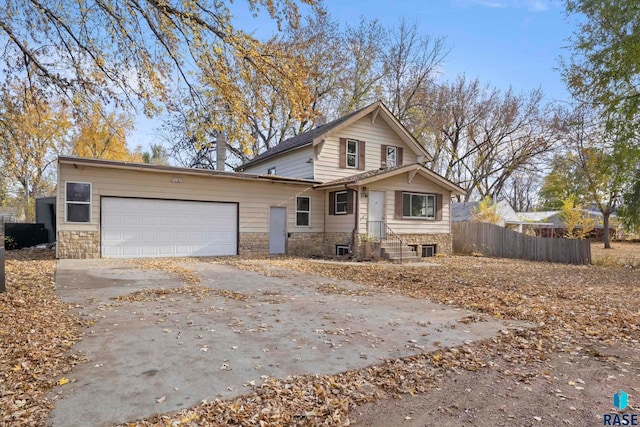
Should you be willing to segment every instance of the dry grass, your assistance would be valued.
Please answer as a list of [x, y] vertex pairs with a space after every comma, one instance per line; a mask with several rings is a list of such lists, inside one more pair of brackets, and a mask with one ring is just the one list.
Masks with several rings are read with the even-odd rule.
[[630, 266], [636, 268], [640, 267], [640, 242], [620, 242], [616, 241], [611, 243], [611, 249], [604, 249], [604, 244], [601, 242], [594, 242], [591, 244], [592, 264], [599, 266]]

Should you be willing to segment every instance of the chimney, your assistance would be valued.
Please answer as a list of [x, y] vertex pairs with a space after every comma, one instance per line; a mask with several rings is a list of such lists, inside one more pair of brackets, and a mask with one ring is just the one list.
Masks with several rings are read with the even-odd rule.
[[324, 115], [320, 115], [316, 120], [316, 128], [321, 126], [327, 123], [327, 117]]
[[216, 145], [216, 171], [225, 171], [226, 151], [226, 138], [223, 132], [218, 132], [217, 136]]

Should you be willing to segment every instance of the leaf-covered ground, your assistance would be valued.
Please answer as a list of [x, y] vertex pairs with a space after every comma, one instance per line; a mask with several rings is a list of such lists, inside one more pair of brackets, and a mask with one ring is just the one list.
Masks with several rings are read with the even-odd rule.
[[72, 346], [80, 337], [77, 318], [69, 314], [69, 307], [58, 300], [54, 292], [55, 263], [52, 250], [24, 250], [7, 252], [6, 269], [6, 293], [0, 293], [0, 426], [44, 425], [53, 404], [45, 395], [53, 388], [68, 381], [66, 377], [77, 361], [70, 351]]
[[[544, 413], [531, 413], [527, 422], [520, 422], [519, 414], [506, 405], [486, 415], [486, 425], [584, 425], [591, 410], [604, 404], [585, 394], [607, 366], [616, 371], [611, 387], [626, 383], [637, 386], [640, 373], [640, 269], [617, 265], [578, 266], [471, 257], [434, 258], [435, 267], [399, 266], [368, 264], [323, 263], [300, 259], [213, 259], [208, 262], [226, 262], [241, 268], [281, 277], [291, 270], [366, 284], [375, 292], [390, 292], [466, 307], [489, 316], [530, 321], [535, 327], [503, 333], [491, 340], [400, 359], [392, 359], [366, 368], [330, 376], [310, 375], [281, 378], [263, 378], [264, 383], [246, 395], [229, 401], [204, 402], [196, 407], [133, 422], [129, 425], [154, 426], [247, 425], [347, 425], [358, 419], [360, 426], [392, 420], [393, 412], [403, 411], [400, 421], [408, 425], [428, 425], [437, 418], [420, 419], [420, 411], [460, 412], [468, 424], [483, 425], [472, 413], [480, 413], [491, 397], [480, 394], [469, 408], [455, 402], [448, 408], [443, 396], [470, 391], [476, 384], [505, 382], [505, 401], [516, 396], [521, 407], [542, 409], [550, 403], [573, 398], [555, 420]], [[0, 359], [0, 412], [2, 425], [42, 425], [52, 404], [44, 395], [66, 377], [76, 361], [70, 348], [79, 335], [78, 319], [68, 314], [68, 307], [57, 300], [53, 292], [53, 259], [27, 260], [12, 254], [7, 264], [8, 292], [0, 297], [0, 336], [2, 340]], [[166, 270], [184, 278], [186, 290], [146, 290], [130, 298], [154, 298], [168, 292], [186, 292], [199, 299], [208, 296], [185, 260], [157, 260], [138, 263], [140, 267]], [[422, 396], [423, 408], [394, 406], [400, 401], [389, 396]], [[320, 292], [344, 293], [346, 298], [354, 297], [348, 291], [328, 283]], [[367, 417], [367, 402], [376, 402], [373, 408], [388, 410]], [[564, 366], [572, 366], [576, 377], [567, 376]], [[640, 398], [640, 390], [630, 389], [633, 398]], [[537, 396], [548, 395], [550, 400], [540, 400]]]
[[[326, 263], [297, 259], [253, 259], [230, 258], [223, 262], [268, 275], [282, 276], [291, 270], [338, 279], [346, 279], [371, 286], [373, 291], [391, 292], [465, 307], [497, 318], [526, 320], [535, 325], [532, 329], [505, 333], [491, 340], [406, 358], [392, 360], [364, 369], [328, 376], [300, 376], [281, 379], [269, 378], [254, 392], [230, 401], [203, 402], [201, 406], [136, 422], [135, 425], [155, 426], [168, 425], [347, 425], [358, 419], [357, 408], [381, 399], [388, 403], [388, 396], [407, 395], [433, 395], [448, 387], [448, 381], [458, 382], [452, 375], [467, 375], [470, 383], [489, 372], [509, 383], [525, 384], [525, 390], [532, 390], [532, 383], [540, 379], [552, 385], [570, 373], [557, 371], [551, 360], [586, 367], [592, 371], [603, 369], [601, 365], [589, 365], [583, 358], [610, 365], [629, 373], [625, 367], [640, 363], [640, 270], [627, 267], [577, 266], [498, 259], [463, 257], [450, 257], [433, 260], [439, 265], [431, 267], [405, 265], [401, 267], [377, 264]], [[532, 392], [530, 402], [540, 414], [529, 417], [530, 423], [578, 425], [592, 419], [593, 403], [586, 399], [581, 407], [577, 402], [565, 408], [570, 414], [543, 415], [547, 401], [534, 401]], [[582, 378], [571, 379], [551, 389], [551, 399], [564, 400], [572, 392], [579, 393], [585, 389]], [[489, 424], [513, 425], [517, 412], [502, 407], [489, 415]], [[365, 424], [385, 425], [388, 415], [383, 413], [372, 419], [363, 418]], [[334, 287], [329, 286], [318, 291], [337, 293]], [[568, 385], [572, 389], [564, 392], [560, 388]], [[403, 422], [408, 423], [414, 418], [408, 415]], [[640, 374], [636, 368], [629, 376]], [[593, 378], [583, 373], [590, 383]], [[492, 375], [490, 382], [499, 381]], [[562, 359], [563, 353], [572, 359]], [[485, 402], [480, 397], [479, 408]]]

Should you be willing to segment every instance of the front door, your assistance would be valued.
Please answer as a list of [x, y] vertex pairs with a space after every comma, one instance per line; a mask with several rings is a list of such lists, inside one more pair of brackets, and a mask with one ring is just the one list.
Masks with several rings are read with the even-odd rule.
[[384, 223], [385, 219], [385, 192], [379, 191], [369, 191], [368, 200], [368, 234], [372, 237], [381, 238], [385, 238], [386, 232], [386, 227]]
[[286, 251], [286, 208], [282, 207], [270, 207], [269, 228], [269, 254], [284, 254]]

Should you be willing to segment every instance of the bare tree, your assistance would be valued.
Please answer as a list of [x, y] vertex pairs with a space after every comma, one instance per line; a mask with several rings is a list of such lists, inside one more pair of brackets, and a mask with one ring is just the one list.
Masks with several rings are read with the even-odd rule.
[[435, 38], [420, 33], [416, 22], [411, 24], [403, 18], [397, 26], [390, 31], [383, 56], [385, 75], [383, 81], [383, 90], [385, 103], [401, 122], [406, 123], [415, 115], [420, 115], [418, 108], [421, 104], [421, 96], [427, 87], [432, 84], [437, 73], [437, 69], [445, 59], [449, 51], [446, 47], [444, 38]]
[[386, 39], [386, 31], [377, 20], [369, 21], [362, 17], [357, 27], [348, 27], [344, 36], [345, 56], [347, 63], [343, 81], [343, 87], [338, 108], [339, 115], [347, 114], [364, 106], [379, 97], [381, 81], [384, 76], [384, 69], [382, 63], [382, 54]]
[[554, 124], [553, 111], [543, 103], [542, 90], [535, 90], [527, 94], [515, 95], [511, 89], [505, 92], [486, 86], [481, 86], [478, 80], [468, 81], [462, 76], [451, 85], [439, 87], [431, 97], [432, 110], [428, 111], [433, 136], [427, 146], [435, 156], [431, 166], [439, 173], [469, 190], [468, 197], [497, 197], [503, 192], [508, 181], [515, 173], [525, 168], [533, 167], [537, 158], [553, 148], [558, 139]]

